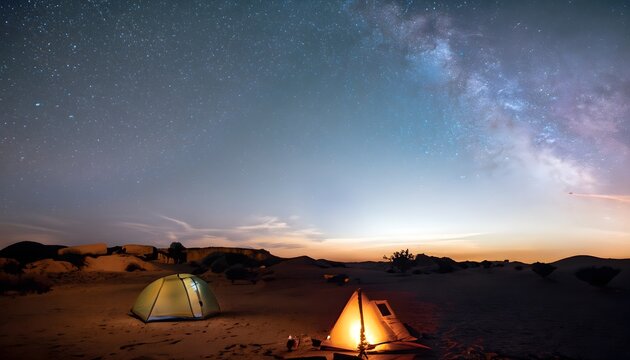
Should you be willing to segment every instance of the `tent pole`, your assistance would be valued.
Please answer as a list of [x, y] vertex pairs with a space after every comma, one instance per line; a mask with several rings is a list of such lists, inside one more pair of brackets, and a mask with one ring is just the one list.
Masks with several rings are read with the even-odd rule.
[[368, 356], [366, 352], [367, 348], [367, 343], [365, 335], [364, 320], [363, 314], [362, 299], [362, 290], [358, 288], [358, 298], [360, 318], [360, 342], [358, 346], [359, 353], [358, 357], [362, 359], [363, 358], [368, 359]]

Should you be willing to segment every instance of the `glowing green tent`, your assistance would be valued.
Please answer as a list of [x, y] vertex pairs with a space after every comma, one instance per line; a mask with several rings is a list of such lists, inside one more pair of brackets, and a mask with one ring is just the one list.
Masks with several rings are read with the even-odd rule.
[[145, 322], [162, 320], [185, 319], [203, 319], [220, 311], [216, 298], [205, 281], [196, 276], [189, 274], [175, 274], [158, 279], [145, 287], [136, 300], [131, 310], [133, 314]]

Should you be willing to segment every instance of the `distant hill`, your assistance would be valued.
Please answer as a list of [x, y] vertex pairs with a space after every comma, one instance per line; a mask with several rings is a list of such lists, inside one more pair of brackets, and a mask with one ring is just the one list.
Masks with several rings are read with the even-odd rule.
[[561, 268], [585, 267], [586, 266], [609, 266], [626, 267], [630, 267], [630, 259], [623, 259], [601, 258], [593, 256], [587, 255], [576, 255], [553, 262], [552, 264]]
[[341, 268], [346, 267], [346, 264], [341, 262], [332, 261], [324, 259], [314, 259], [308, 256], [298, 256], [300, 257], [288, 258], [283, 258], [280, 263], [290, 264], [300, 266], [311, 266], [321, 268], [330, 268], [337, 267]]
[[67, 247], [62, 245], [45, 245], [37, 242], [27, 241], [22, 241], [10, 245], [1, 250], [0, 251], [0, 257], [5, 258], [11, 258], [16, 260], [23, 264], [24, 264], [44, 259], [56, 258], [58, 250]]

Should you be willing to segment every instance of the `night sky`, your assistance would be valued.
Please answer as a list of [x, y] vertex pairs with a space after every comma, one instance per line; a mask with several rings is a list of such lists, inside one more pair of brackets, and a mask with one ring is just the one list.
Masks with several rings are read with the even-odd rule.
[[630, 1], [491, 1], [407, 2], [321, 1], [197, 2], [170, 1], [0, 1], [0, 247], [23, 240], [70, 245], [99, 242], [110, 244], [149, 243], [164, 247], [177, 240], [187, 247], [221, 245], [264, 248], [283, 256], [304, 255], [337, 259], [375, 259], [400, 248], [461, 259], [506, 258], [528, 260], [549, 260], [584, 253], [609, 257], [630, 257]]

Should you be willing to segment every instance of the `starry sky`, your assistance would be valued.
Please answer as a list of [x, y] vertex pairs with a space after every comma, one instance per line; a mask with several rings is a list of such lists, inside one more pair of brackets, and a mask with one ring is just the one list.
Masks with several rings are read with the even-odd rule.
[[42, 1], [0, 1], [0, 246], [23, 240], [69, 245], [102, 242], [114, 245], [145, 243], [166, 246], [176, 240], [187, 246], [235, 246], [265, 248], [281, 256], [307, 255], [344, 260], [373, 260], [400, 248], [459, 259], [553, 260], [577, 254], [630, 258], [630, 3], [626, 1], [198, 1]]

